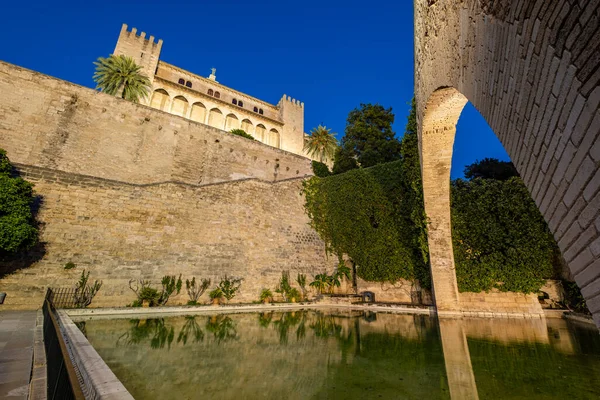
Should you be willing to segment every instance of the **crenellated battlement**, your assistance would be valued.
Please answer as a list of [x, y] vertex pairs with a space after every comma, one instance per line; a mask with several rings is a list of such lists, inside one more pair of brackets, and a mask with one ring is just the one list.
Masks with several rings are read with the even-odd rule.
[[278, 103], [277, 107], [281, 107], [284, 102], [287, 103], [291, 103], [291, 104], [301, 108], [304, 108], [304, 103], [291, 97], [284, 94]]
[[154, 36], [150, 36], [146, 40], [146, 32], [141, 32], [138, 36], [137, 32], [137, 28], [133, 27], [130, 31], [127, 24], [123, 24], [121, 30], [119, 40], [126, 37], [130, 40], [138, 40], [148, 42], [154, 46], [162, 46], [163, 40], [159, 38], [156, 43], [154, 42], [155, 38]]

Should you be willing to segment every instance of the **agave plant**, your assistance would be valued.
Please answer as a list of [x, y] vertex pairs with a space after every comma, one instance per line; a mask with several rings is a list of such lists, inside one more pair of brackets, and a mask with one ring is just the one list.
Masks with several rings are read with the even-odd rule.
[[95, 63], [96, 69], [92, 79], [97, 83], [96, 89], [100, 89], [102, 92], [122, 98], [137, 103], [142, 98], [146, 98], [148, 95], [150, 84], [149, 78], [141, 72], [142, 67], [136, 64], [132, 58], [124, 55], [112, 55], [106, 58], [100, 56]]

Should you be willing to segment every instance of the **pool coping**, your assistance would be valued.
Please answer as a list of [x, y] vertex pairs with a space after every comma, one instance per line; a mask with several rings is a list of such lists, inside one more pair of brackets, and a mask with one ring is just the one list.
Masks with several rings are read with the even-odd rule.
[[204, 314], [227, 313], [235, 313], [286, 310], [313, 309], [345, 309], [365, 311], [377, 311], [404, 314], [421, 314], [435, 316], [436, 312], [434, 307], [427, 306], [418, 308], [414, 307], [390, 306], [385, 306], [373, 304], [359, 305], [353, 304], [317, 303], [307, 302], [305, 303], [282, 303], [212, 306], [183, 306], [163, 307], [141, 308], [117, 308], [75, 309], [63, 310], [71, 317], [96, 317], [109, 316], [113, 318], [150, 315], [183, 315]]
[[135, 400], [132, 396], [89, 342], [85, 336], [72, 320], [65, 310], [58, 310], [57, 313], [60, 329], [65, 341], [71, 360], [76, 368], [78, 377], [80, 381], [86, 399], [111, 400]]

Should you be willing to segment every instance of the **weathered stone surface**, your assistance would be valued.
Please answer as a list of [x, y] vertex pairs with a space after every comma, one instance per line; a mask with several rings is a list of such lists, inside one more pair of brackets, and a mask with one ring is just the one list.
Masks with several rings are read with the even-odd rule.
[[[586, 249], [599, 235], [598, 230], [580, 229], [575, 232], [573, 223], [581, 212], [585, 227], [598, 216], [598, 202], [593, 198], [600, 188], [598, 157], [598, 104], [600, 95], [598, 70], [600, 66], [598, 24], [600, 13], [600, 2], [579, 2], [534, 0], [530, 2], [493, 1], [489, 0], [443, 1], [416, 0], [415, 6], [415, 85], [426, 212], [431, 221], [429, 235], [435, 298], [439, 310], [457, 310], [472, 306], [457, 292], [451, 238], [448, 182], [456, 122], [467, 99], [478, 109], [502, 142], [547, 221], [557, 240], [562, 240], [562, 252], [568, 251], [569, 265], [574, 275], [594, 261], [581, 255], [592, 254]], [[600, 321], [597, 309], [594, 320]], [[565, 237], [576, 232], [574, 237]]]
[[[159, 287], [161, 276], [182, 274], [182, 278], [211, 278], [214, 288], [224, 274], [244, 278], [240, 291], [234, 301], [257, 301], [262, 288], [275, 288], [283, 270], [289, 270], [293, 278], [299, 272], [312, 276], [326, 269], [332, 270], [335, 259], [326, 257], [324, 244], [308, 225], [308, 218], [304, 213], [300, 179], [272, 183], [250, 180], [200, 186], [177, 183], [136, 185], [34, 167], [21, 166], [20, 171], [24, 177], [35, 184], [35, 192], [41, 196], [42, 205], [38, 217], [42, 224], [41, 239], [45, 244], [45, 252], [39, 261], [0, 280], [1, 289], [8, 294], [3, 308], [35, 308], [40, 306], [46, 287], [72, 287], [84, 268], [91, 271], [91, 279], [101, 279], [104, 285], [91, 306], [124, 306], [136, 298], [128, 286], [129, 279], [147, 279]], [[182, 293], [170, 300], [168, 304], [186, 304], [185, 283]], [[20, 263], [0, 263], [0, 271], [12, 269]], [[65, 271], [64, 264], [73, 261], [78, 268]], [[207, 293], [200, 300], [207, 301]]]

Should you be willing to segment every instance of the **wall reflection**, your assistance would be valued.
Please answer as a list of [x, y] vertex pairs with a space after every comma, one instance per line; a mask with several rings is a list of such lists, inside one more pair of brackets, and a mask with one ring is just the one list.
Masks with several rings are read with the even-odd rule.
[[363, 399], [368, 397], [385, 398], [469, 399], [502, 398], [599, 398], [600, 384], [595, 377], [600, 376], [600, 336], [595, 329], [570, 325], [565, 320], [485, 319], [437, 319], [426, 316], [365, 312], [329, 311], [304, 311], [204, 315], [151, 319], [82, 320], [78, 324], [99, 353], [136, 399], [206, 398], [217, 399], [259, 398], [268, 399]]

